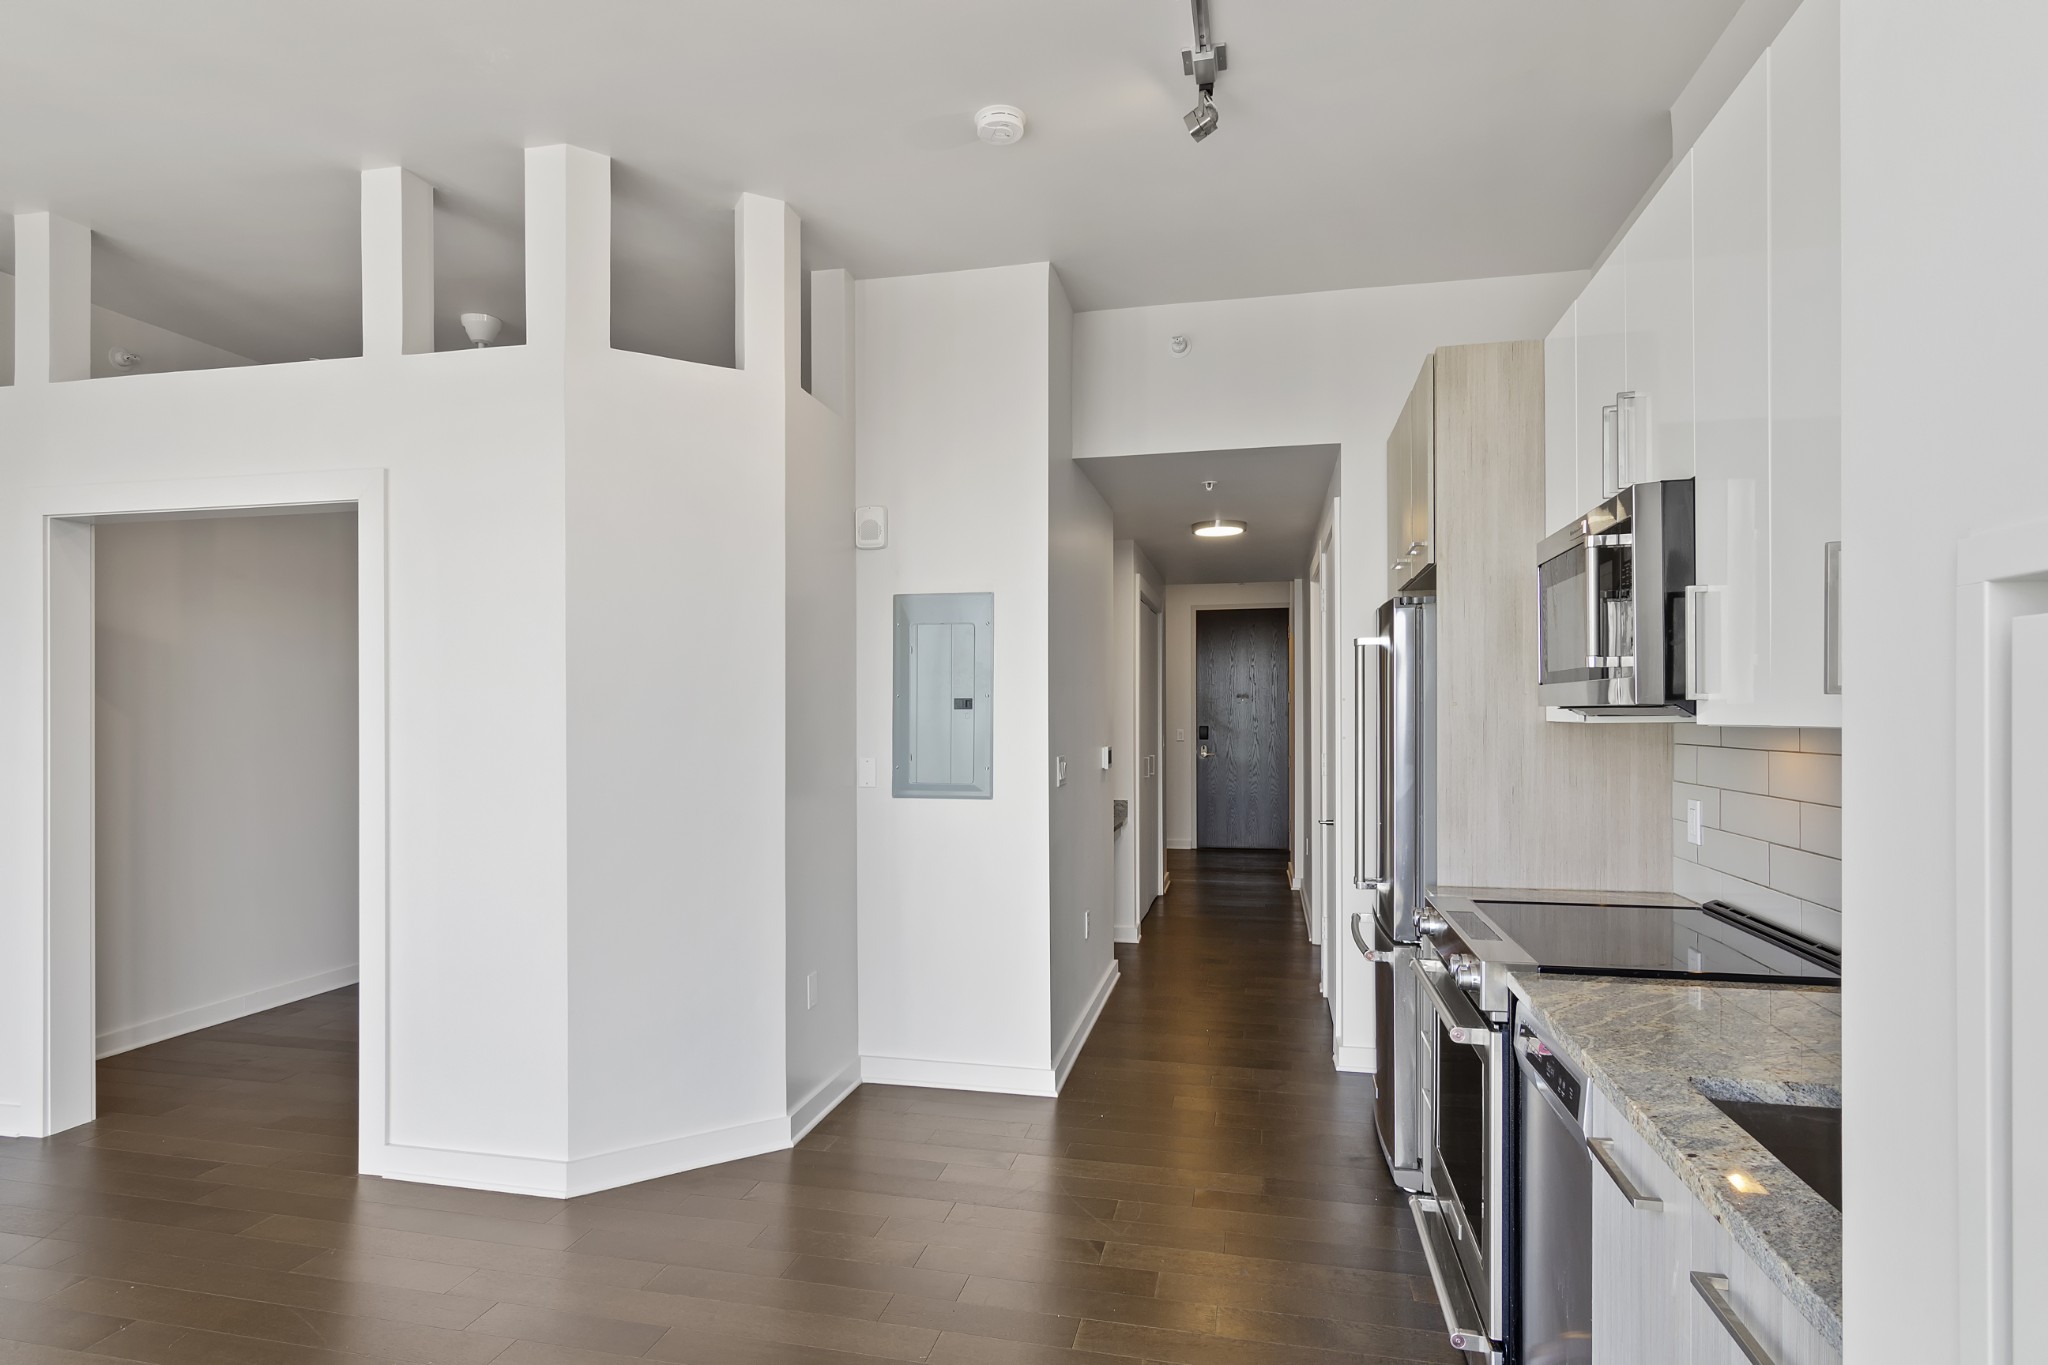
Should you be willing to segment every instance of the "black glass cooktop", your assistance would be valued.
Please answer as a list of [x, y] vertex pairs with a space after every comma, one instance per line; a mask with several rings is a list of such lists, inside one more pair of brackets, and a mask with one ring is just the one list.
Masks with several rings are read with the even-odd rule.
[[1715, 901], [1701, 908], [1480, 900], [1478, 906], [1497, 929], [1523, 951], [1516, 954], [1472, 916], [1452, 914], [1460, 934], [1474, 950], [1487, 957], [1513, 956], [1540, 971], [1665, 977], [1690, 976], [1722, 980], [1766, 980], [1779, 983], [1839, 985], [1839, 955], [1798, 938], [1761, 919]]

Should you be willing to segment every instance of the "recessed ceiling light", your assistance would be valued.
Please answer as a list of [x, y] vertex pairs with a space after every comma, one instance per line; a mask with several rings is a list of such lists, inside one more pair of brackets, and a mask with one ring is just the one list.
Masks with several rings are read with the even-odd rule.
[[974, 115], [978, 139], [993, 145], [1008, 145], [1021, 140], [1025, 130], [1025, 116], [1021, 110], [1012, 105], [998, 104], [982, 108]]
[[1191, 529], [1195, 537], [1216, 538], [1232, 537], [1244, 534], [1247, 529], [1247, 523], [1241, 520], [1219, 518], [1193, 523]]

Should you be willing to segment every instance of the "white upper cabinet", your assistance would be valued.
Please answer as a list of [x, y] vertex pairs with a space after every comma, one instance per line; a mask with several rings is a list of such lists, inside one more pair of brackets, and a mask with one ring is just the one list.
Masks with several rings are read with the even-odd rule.
[[1618, 397], [1627, 387], [1626, 348], [1627, 315], [1624, 254], [1617, 250], [1595, 273], [1577, 302], [1575, 483], [1578, 491], [1576, 514], [1583, 513], [1617, 492]]
[[1838, 582], [1830, 546], [1839, 544], [1841, 529], [1840, 13], [1838, 0], [1805, 0], [1770, 51], [1771, 344], [1771, 616], [1768, 649], [1772, 723], [1834, 728], [1842, 724], [1839, 670]]
[[1768, 725], [1771, 698], [1765, 667], [1770, 628], [1769, 251], [1769, 54], [1765, 55], [1702, 134], [1692, 154], [1695, 201], [1695, 339], [1697, 578], [1704, 587], [1698, 603], [1700, 714], [1703, 723]]
[[1619, 253], [1625, 259], [1625, 393], [1620, 406], [1619, 453], [1622, 484], [1694, 477], [1694, 228], [1692, 166], [1690, 156], [1673, 170], [1627, 233]]
[[1544, 530], [1547, 535], [1560, 529], [1585, 511], [1577, 488], [1576, 325], [1576, 304], [1569, 306], [1545, 342], [1546, 485]]

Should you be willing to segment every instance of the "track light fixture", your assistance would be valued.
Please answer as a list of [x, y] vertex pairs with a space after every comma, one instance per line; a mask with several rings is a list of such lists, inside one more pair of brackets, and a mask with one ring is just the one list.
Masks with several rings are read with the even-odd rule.
[[1186, 128], [1193, 141], [1202, 142], [1219, 126], [1219, 115], [1213, 96], [1217, 75], [1228, 68], [1227, 46], [1211, 43], [1206, 0], [1191, 0], [1196, 45], [1182, 52], [1184, 73], [1195, 78], [1198, 90], [1198, 99], [1195, 107], [1183, 118]]

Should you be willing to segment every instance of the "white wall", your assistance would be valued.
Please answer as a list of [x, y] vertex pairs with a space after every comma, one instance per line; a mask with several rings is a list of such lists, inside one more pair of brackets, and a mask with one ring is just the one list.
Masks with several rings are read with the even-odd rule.
[[1159, 777], [1146, 778], [1142, 769], [1147, 752], [1161, 759], [1156, 735], [1146, 736], [1141, 725], [1140, 652], [1146, 643], [1143, 633], [1152, 619], [1148, 602], [1163, 608], [1164, 592], [1160, 572], [1133, 540], [1118, 540], [1114, 546], [1114, 633], [1112, 663], [1112, 797], [1130, 802], [1128, 823], [1115, 839], [1115, 931], [1118, 941], [1139, 942], [1141, 918], [1157, 893], [1156, 876], [1148, 887], [1144, 873], [1157, 862], [1144, 857], [1141, 845], [1144, 821], [1141, 790], [1160, 791]]
[[[852, 361], [852, 281], [843, 271], [813, 272], [811, 345], [818, 398], [799, 392], [789, 395], [786, 477], [787, 826], [784, 834], [788, 909], [786, 1004], [788, 1060], [787, 1101], [796, 1135], [808, 1128], [859, 1083], [855, 741], [855, 557], [850, 530], [854, 493], [850, 384], [844, 381]], [[807, 1004], [807, 977], [816, 976], [816, 1004]]]
[[344, 985], [357, 978], [357, 856], [356, 517], [347, 513], [104, 524], [95, 531], [97, 711], [97, 1007], [100, 1055], [123, 1051]]
[[[866, 1078], [989, 1089], [1051, 1089], [1049, 637], [1052, 272], [1042, 264], [860, 282], [856, 285], [855, 502], [889, 508], [889, 545], [857, 554], [858, 752], [875, 759], [878, 785], [858, 792], [860, 1039]], [[895, 799], [890, 792], [893, 596], [899, 593], [993, 592], [995, 690], [992, 800]]]
[[[96, 305], [92, 310], [91, 333], [91, 375], [97, 378], [128, 374], [149, 374], [247, 365], [253, 363], [243, 357]], [[13, 382], [13, 314], [14, 276], [0, 273], [0, 386]], [[143, 362], [133, 371], [120, 371], [108, 360], [108, 352], [117, 346], [140, 355]]]
[[[1082, 458], [1172, 451], [1338, 442], [1341, 565], [1337, 639], [1368, 635], [1385, 592], [1385, 443], [1424, 356], [1442, 345], [1543, 337], [1584, 286], [1585, 271], [1103, 311], [1077, 315], [1075, 328], [1076, 454]], [[1370, 974], [1356, 952], [1343, 951], [1333, 1000], [1343, 1054], [1369, 1066], [1372, 1012]], [[1337, 829], [1349, 829], [1353, 739], [1347, 718], [1339, 737]], [[1344, 868], [1337, 878], [1341, 896], [1337, 922], [1367, 906]], [[1339, 718], [1354, 714], [1348, 669], [1340, 671]], [[1165, 343], [1175, 332], [1191, 336], [1188, 354], [1174, 357]]]
[[1289, 582], [1243, 584], [1167, 585], [1164, 602], [1164, 806], [1166, 847], [1176, 849], [1194, 849], [1197, 838], [1197, 761], [1195, 675], [1195, 613], [1204, 608], [1271, 607], [1292, 610], [1293, 585]]
[[[1853, 0], [1843, 6], [1843, 529], [1845, 549], [1843, 834], [1846, 1283], [1847, 1359], [1858, 1362], [2031, 1360], [2041, 1349], [2036, 1331], [1996, 1357], [1986, 1344], [1990, 1227], [1982, 1197], [1997, 1152], [1979, 1095], [1958, 1115], [1957, 1076], [1977, 1072], [1994, 1038], [1962, 1028], [2004, 966], [1999, 956], [1957, 958], [1957, 744], [1958, 538], [1978, 530], [2048, 519], [2048, 453], [2043, 449], [2039, 377], [2048, 366], [2048, 259], [2038, 241], [2048, 198], [2039, 168], [2048, 163], [2048, 83], [2040, 79], [2039, 54], [2048, 47], [2048, 9], [1988, 1]], [[1991, 1026], [2021, 1049], [2035, 1046], [2025, 1014]], [[2039, 1133], [2015, 1134], [2015, 1158], [2036, 1161]], [[2017, 1009], [2031, 1009], [2031, 978], [2015, 968]], [[2014, 1229], [2038, 1247], [2044, 1230], [2033, 1220]], [[2038, 1296], [2039, 1284], [2019, 1284], [2015, 1297]]]
[[1113, 612], [1113, 520], [1105, 499], [1071, 458], [1071, 309], [1056, 273], [1049, 275], [1050, 346], [1048, 682], [1050, 754], [1046, 764], [1066, 759], [1067, 780], [1050, 791], [1051, 953], [1051, 1047], [1056, 1083], [1063, 1080], [1115, 981], [1112, 774], [1100, 766], [1100, 750], [1112, 742]]

